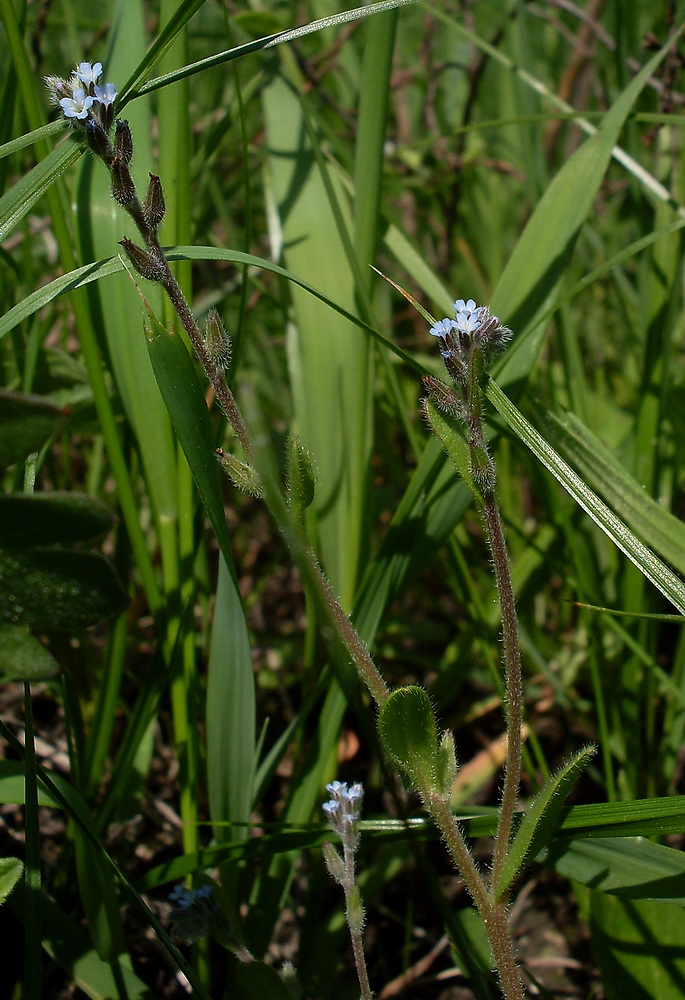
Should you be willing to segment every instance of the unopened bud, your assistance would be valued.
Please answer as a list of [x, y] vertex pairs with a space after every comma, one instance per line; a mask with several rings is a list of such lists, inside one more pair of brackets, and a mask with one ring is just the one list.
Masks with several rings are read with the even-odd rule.
[[156, 231], [165, 216], [166, 209], [161, 182], [157, 175], [150, 174], [150, 179], [146, 196], [143, 206], [144, 215], [150, 229]]
[[225, 371], [229, 368], [232, 350], [231, 339], [224, 327], [220, 317], [216, 309], [211, 309], [207, 315], [205, 333], [206, 348], [210, 359], [215, 368]]
[[102, 157], [107, 155], [111, 152], [107, 133], [100, 123], [92, 118], [86, 119], [86, 136], [89, 147], [95, 154]]
[[162, 282], [165, 277], [165, 270], [162, 263], [150, 252], [139, 247], [129, 239], [126, 238], [118, 242], [123, 248], [129, 260], [137, 272], [143, 277], [149, 280], [157, 282]]
[[345, 868], [343, 860], [331, 843], [325, 842], [322, 846], [322, 851], [325, 862], [329, 872], [333, 879], [341, 885], [345, 880]]
[[455, 416], [461, 416], [463, 412], [463, 407], [460, 401], [452, 389], [447, 386], [440, 380], [432, 376], [426, 375], [422, 377], [423, 385], [433, 401], [440, 410]]
[[129, 171], [127, 163], [118, 155], [115, 155], [111, 165], [112, 189], [112, 193], [115, 200], [121, 205], [125, 207], [133, 203], [136, 198], [136, 194], [135, 185]]
[[44, 81], [49, 97], [51, 103], [58, 106], [61, 99], [66, 98], [71, 98], [73, 95], [73, 82], [69, 82], [57, 76], [45, 76]]
[[443, 796], [449, 799], [457, 774], [458, 768], [454, 736], [451, 731], [446, 731], [443, 735], [440, 742], [438, 754], [439, 782]]
[[255, 469], [250, 465], [239, 460], [222, 448], [218, 448], [216, 452], [217, 458], [222, 468], [236, 488], [256, 498], [261, 498], [262, 492], [259, 477]]
[[97, 106], [99, 116], [102, 126], [107, 133], [109, 133], [113, 124], [114, 106], [112, 103], [106, 104], [100, 101]]
[[115, 155], [119, 157], [124, 164], [129, 165], [133, 156], [133, 141], [129, 125], [127, 120], [117, 119], [116, 126], [114, 144], [114, 149]]

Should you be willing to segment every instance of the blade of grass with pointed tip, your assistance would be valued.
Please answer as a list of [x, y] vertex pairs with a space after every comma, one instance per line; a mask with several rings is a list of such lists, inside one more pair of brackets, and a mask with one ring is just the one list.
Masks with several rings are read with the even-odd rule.
[[600, 440], [572, 413], [565, 414], [563, 419], [547, 411], [544, 416], [547, 439], [560, 455], [569, 461], [591, 488], [598, 492], [634, 532], [681, 574], [685, 575], [685, 524], [653, 500]]
[[[318, 467], [316, 526], [324, 567], [345, 608], [351, 606], [358, 573], [363, 521], [368, 485], [371, 425], [371, 366], [368, 340], [347, 322], [295, 287], [291, 289], [295, 323], [289, 331], [288, 355], [298, 434]], [[298, 93], [279, 73], [263, 91], [272, 196], [278, 208], [288, 269], [307, 275], [313, 286], [330, 295], [350, 313], [356, 313], [354, 282], [323, 181], [314, 164]], [[339, 202], [345, 201], [340, 185], [336, 185]]]
[[507, 422], [518, 438], [523, 441], [573, 498], [615, 544], [637, 567], [674, 605], [680, 611], [685, 615], [685, 587], [670, 569], [658, 559], [600, 499], [563, 460], [511, 402], [493, 380], [489, 381], [487, 392], [488, 398]]
[[211, 692], [208, 690], [208, 741], [225, 753], [221, 768], [213, 767], [208, 774], [212, 814], [223, 822], [245, 823], [249, 815], [254, 770], [255, 724], [254, 681], [249, 636], [233, 566], [231, 546], [223, 505], [220, 468], [216, 459], [212, 429], [203, 391], [190, 355], [180, 337], [153, 321], [148, 333], [148, 347], [153, 368], [173, 426], [194, 477], [197, 488], [215, 533], [224, 561], [220, 574], [210, 659]]
[[548, 301], [571, 257], [579, 231], [591, 212], [594, 199], [613, 154], [626, 118], [647, 81], [668, 51], [668, 44], [647, 62], [614, 102], [604, 117], [599, 130], [572, 155], [549, 184], [519, 239], [495, 290], [490, 304], [492, 311], [510, 325], [517, 336], [503, 359], [493, 369], [493, 374], [504, 387], [527, 377], [542, 340], [544, 328], [538, 323]]

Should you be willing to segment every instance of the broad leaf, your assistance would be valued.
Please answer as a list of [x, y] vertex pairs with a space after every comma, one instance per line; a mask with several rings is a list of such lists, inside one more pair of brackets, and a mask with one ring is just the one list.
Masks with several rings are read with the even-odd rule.
[[92, 626], [116, 614], [127, 602], [127, 595], [111, 563], [104, 556], [94, 553], [53, 549], [11, 550], [0, 549], [0, 621], [37, 629], [53, 630], [67, 630]]
[[0, 389], [0, 468], [12, 465], [24, 459], [30, 454], [38, 451], [55, 434], [65, 421], [68, 413], [50, 401], [39, 397]]
[[19, 494], [0, 496], [0, 547], [11, 549], [87, 541], [102, 535], [111, 529], [115, 522], [115, 517], [110, 508], [101, 500], [82, 494], [66, 492]]

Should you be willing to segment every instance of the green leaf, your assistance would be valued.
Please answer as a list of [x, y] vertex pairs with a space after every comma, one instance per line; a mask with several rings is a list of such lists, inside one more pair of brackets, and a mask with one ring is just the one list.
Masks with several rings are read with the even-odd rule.
[[96, 951], [103, 962], [112, 963], [125, 952], [123, 929], [120, 913], [120, 902], [117, 895], [114, 875], [110, 867], [103, 864], [101, 851], [93, 844], [78, 825], [73, 825], [72, 832], [75, 846], [76, 868], [80, 898], [85, 912], [87, 929]]
[[[25, 782], [23, 762], [16, 760], [0, 760], [0, 803], [14, 803], [23, 805], [25, 801]], [[39, 780], [38, 787], [38, 805], [43, 806], [48, 806], [52, 808], [62, 808], [62, 804], [58, 797], [54, 796]], [[68, 784], [58, 775], [54, 775], [55, 781], [63, 788]]]
[[625, 468], [605, 445], [572, 413], [565, 413], [563, 419], [548, 411], [544, 415], [547, 438], [555, 449], [578, 471], [580, 475], [651, 548], [677, 569], [679, 573], [685, 574], [685, 523], [665, 509], [645, 492], [644, 488]]
[[10, 466], [24, 459], [30, 454], [38, 451], [59, 429], [67, 417], [67, 413], [50, 401], [39, 397], [0, 389], [0, 467]]
[[440, 776], [443, 770], [440, 765], [437, 728], [431, 703], [427, 691], [417, 686], [407, 686], [392, 692], [382, 706], [379, 719], [379, 732], [385, 752], [410, 780], [413, 787], [419, 790], [438, 789], [441, 793]]
[[86, 147], [70, 136], [68, 141], [60, 145], [46, 156], [40, 163], [18, 181], [0, 200], [0, 243], [2, 243], [8, 234], [22, 219], [56, 179], [73, 163], [81, 156]]
[[288, 501], [294, 518], [299, 521], [302, 519], [305, 510], [312, 504], [315, 494], [316, 479], [310, 454], [304, 447], [297, 435], [290, 435], [287, 447], [287, 455], [288, 471], [287, 475], [288, 495]]
[[423, 411], [431, 428], [442, 444], [445, 451], [452, 462], [458, 473], [477, 500], [482, 501], [482, 494], [471, 473], [470, 468], [469, 449], [458, 422], [456, 418], [451, 418], [441, 411], [432, 399], [426, 398], [423, 404]]
[[578, 504], [595, 522], [615, 544], [681, 613], [685, 615], [685, 586], [665, 564], [658, 559], [600, 499], [564, 461], [549, 444], [515, 407], [494, 381], [490, 380], [487, 390], [487, 396], [522, 442], [528, 446], [540, 461], [555, 477]]
[[194, 364], [183, 342], [175, 332], [167, 330], [148, 312], [149, 322], [146, 327], [148, 349], [155, 376], [175, 431], [194, 477], [201, 499], [209, 517], [220, 548], [229, 567], [233, 566], [231, 546], [227, 528], [221, 491], [221, 480], [212, 429], [204, 395]]
[[23, 865], [22, 861], [16, 858], [0, 858], [0, 904], [4, 903], [10, 893], [21, 877], [23, 872]]
[[116, 614], [127, 602], [127, 595], [111, 563], [104, 556], [94, 553], [76, 551], [35, 549], [26, 551], [0, 549], [0, 621], [38, 629], [71, 629], [91, 626]]
[[248, 824], [253, 804], [256, 759], [255, 742], [256, 726], [255, 681], [250, 645], [241, 600], [225, 561], [220, 559], [209, 655], [206, 707], [208, 791], [211, 817], [216, 841], [234, 840], [248, 836]]
[[295, 995], [289, 989], [274, 968], [258, 961], [251, 962], [237, 962], [229, 973], [229, 980], [227, 995], [244, 1000], [253, 1000], [257, 997], [261, 1000], [292, 1000]]
[[588, 764], [595, 752], [595, 747], [585, 747], [576, 753], [548, 783], [540, 791], [527, 809], [510, 846], [495, 889], [498, 900], [503, 897], [516, 877], [549, 841], [556, 828], [567, 797], [580, 773]]
[[545, 848], [537, 859], [565, 876], [591, 888], [622, 897], [626, 900], [655, 900], [685, 906], [685, 854], [678, 850], [654, 843], [642, 837], [577, 837], [569, 838], [561, 837]]
[[0, 496], [0, 547], [13, 549], [49, 545], [55, 543], [81, 542], [97, 538], [111, 529], [115, 522], [115, 517], [110, 508], [101, 500], [82, 494], [58, 491], [50, 493], [18, 494]]
[[[502, 317], [516, 332], [532, 326], [545, 308], [546, 301], [571, 258], [579, 231], [591, 212], [597, 192], [612, 157], [624, 123], [636, 99], [672, 44], [672, 40], [645, 64], [614, 101], [602, 120], [601, 125], [566, 162], [545, 190], [512, 253], [498, 284], [491, 303], [492, 313]], [[518, 345], [515, 341], [498, 368], [508, 373], [502, 380], [507, 385], [514, 373]]]
[[[248, 631], [233, 566], [231, 543], [226, 523], [221, 488], [220, 468], [216, 458], [212, 429], [204, 395], [194, 364], [183, 342], [175, 333], [166, 331], [151, 315], [148, 333], [148, 348], [154, 372], [174, 429], [189, 465], [223, 557], [220, 567], [210, 659], [207, 702], [208, 750], [211, 811], [214, 823], [243, 823], [249, 818], [255, 762], [254, 679]], [[223, 834], [231, 832], [226, 828], [216, 826]]]
[[685, 993], [685, 953], [682, 943], [685, 939], [685, 911], [680, 908], [646, 901], [628, 902], [594, 891], [590, 896], [589, 925], [593, 948], [601, 971], [605, 1000], [681, 1000]]
[[[155, 1000], [156, 994], [133, 972], [128, 954], [121, 956], [115, 967], [101, 959], [90, 945], [87, 930], [78, 924], [46, 894], [41, 898], [41, 916], [43, 947], [47, 953], [85, 995], [93, 1000], [111, 1000], [115, 997], [127, 996], [131, 1000]], [[10, 897], [10, 905], [14, 905], [14, 897]], [[24, 888], [21, 884], [17, 888], [18, 892]], [[17, 901], [17, 910], [21, 902], [20, 897]]]
[[58, 675], [61, 669], [59, 664], [45, 647], [22, 626], [5, 624], [0, 626], [0, 674], [7, 679], [27, 681], [47, 680]]

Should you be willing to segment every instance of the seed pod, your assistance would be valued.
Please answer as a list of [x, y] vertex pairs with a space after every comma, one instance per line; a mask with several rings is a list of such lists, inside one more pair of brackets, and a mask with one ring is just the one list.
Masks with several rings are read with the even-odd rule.
[[151, 230], [156, 231], [165, 216], [166, 209], [161, 182], [157, 175], [150, 174], [150, 179], [146, 196], [143, 206], [143, 212], [146, 220]]
[[115, 155], [111, 165], [112, 189], [112, 193], [115, 200], [123, 207], [130, 205], [136, 200], [136, 192], [135, 185], [129, 171], [127, 163], [118, 155]]
[[150, 251], [142, 249], [127, 238], [118, 242], [123, 248], [129, 260], [137, 272], [143, 277], [151, 281], [160, 282], [164, 280], [165, 274], [163, 263], [158, 260]]
[[116, 126], [114, 144], [114, 152], [126, 165], [130, 164], [133, 156], [133, 141], [129, 125], [127, 120], [117, 119]]

